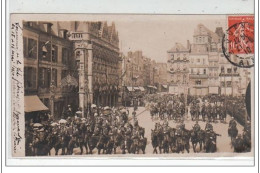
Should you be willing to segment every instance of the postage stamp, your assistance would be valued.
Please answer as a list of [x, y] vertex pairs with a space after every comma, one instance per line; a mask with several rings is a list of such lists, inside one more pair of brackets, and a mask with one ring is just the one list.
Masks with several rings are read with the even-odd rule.
[[226, 34], [224, 35], [223, 42], [223, 52], [228, 61], [234, 65], [239, 67], [248, 68], [254, 66], [254, 16], [228, 16], [228, 28]]

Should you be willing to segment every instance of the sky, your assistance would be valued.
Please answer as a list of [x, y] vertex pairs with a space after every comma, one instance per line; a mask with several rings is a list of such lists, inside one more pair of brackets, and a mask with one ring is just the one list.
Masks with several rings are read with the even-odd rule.
[[167, 62], [167, 51], [173, 47], [176, 42], [182, 43], [186, 47], [188, 39], [192, 44], [194, 30], [199, 23], [203, 24], [209, 29], [215, 32], [215, 28], [221, 26], [225, 30], [227, 25], [226, 16], [220, 15], [184, 15], [180, 16], [174, 15], [146, 15], [142, 16], [134, 15], [124, 20], [120, 17], [118, 20], [114, 20], [117, 30], [119, 34], [120, 44], [120, 50], [126, 55], [128, 51], [142, 50], [144, 56], [155, 60], [158, 62]]

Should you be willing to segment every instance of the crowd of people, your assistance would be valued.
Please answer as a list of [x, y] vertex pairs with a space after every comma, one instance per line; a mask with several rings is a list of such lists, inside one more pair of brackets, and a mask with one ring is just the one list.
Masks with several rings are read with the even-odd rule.
[[[231, 147], [233, 147], [235, 152], [251, 152], [251, 131], [250, 120], [245, 121], [245, 106], [243, 97], [222, 96], [217, 95], [195, 96], [189, 96], [185, 98], [184, 95], [157, 95], [148, 95], [147, 100], [148, 106], [152, 120], [164, 120], [166, 121], [173, 120], [178, 123], [183, 123], [189, 113], [192, 121], [196, 121], [195, 128], [189, 131], [189, 130], [178, 127], [184, 127], [185, 125], [178, 126], [177, 129], [166, 127], [157, 123], [155, 129], [152, 133], [152, 139], [155, 139], [153, 143], [154, 144], [154, 152], [157, 153], [157, 147], [164, 152], [169, 152], [169, 148], [173, 152], [183, 152], [185, 148], [189, 152], [190, 141], [193, 147], [194, 152], [196, 152], [196, 147], [198, 143], [200, 146], [200, 152], [202, 149], [202, 145], [204, 145], [205, 152], [214, 152], [217, 150], [216, 145], [216, 133], [213, 131], [213, 127], [211, 123], [221, 122], [226, 124], [227, 115], [232, 116], [228, 129], [228, 134], [231, 138]], [[243, 134], [239, 134], [236, 125], [236, 121], [245, 126]], [[200, 129], [198, 121], [207, 121], [205, 130]], [[181, 132], [178, 139], [177, 130], [178, 128]], [[241, 119], [246, 122], [241, 123]], [[162, 127], [157, 132], [158, 127]], [[166, 131], [162, 129], [169, 129]], [[207, 128], [208, 126], [212, 128]]]
[[199, 144], [199, 151], [206, 150], [204, 151], [208, 153], [212, 152], [216, 152], [217, 149], [216, 144], [217, 136], [221, 135], [214, 132], [212, 124], [208, 122], [206, 125], [204, 130], [201, 128], [197, 120], [196, 122], [191, 130], [186, 129], [184, 124], [183, 121], [176, 126], [176, 128], [171, 127], [168, 125], [168, 121], [165, 120], [163, 124], [157, 123], [156, 122], [154, 130], [152, 130], [151, 135], [151, 139], [153, 147], [154, 148], [153, 153], [158, 153], [157, 148], [159, 149], [160, 153], [167, 153], [171, 152], [176, 153], [184, 153], [186, 149], [187, 153], [191, 152], [190, 151], [190, 144], [191, 142], [194, 153], [198, 152], [196, 146], [197, 148], [197, 144]]
[[[102, 107], [97, 107], [96, 105], [92, 105], [91, 110], [92, 108], [91, 114], [86, 118], [80, 117], [78, 112], [73, 115], [75, 116], [67, 116], [67, 118], [54, 121], [51, 119], [37, 123], [30, 122], [26, 123], [26, 128], [25, 132], [26, 140], [26, 156], [39, 156], [50, 155], [55, 149], [55, 155], [59, 155], [61, 150], [61, 155], [69, 155], [74, 154], [74, 148], [80, 148], [80, 154], [83, 154], [84, 150], [86, 154], [91, 154], [95, 151], [99, 154], [116, 154], [118, 148], [122, 154], [129, 153], [133, 153], [135, 154], [140, 152], [145, 153], [145, 149], [147, 140], [144, 136], [145, 132], [145, 129], [139, 126], [138, 122], [135, 117], [133, 123], [130, 122], [129, 111], [127, 108], [122, 107], [118, 108]], [[70, 107], [69, 105], [67, 114], [70, 114]], [[133, 112], [134, 116], [137, 113]]]
[[[127, 107], [105, 107], [97, 106], [93, 104], [87, 116], [83, 116], [81, 111], [73, 112], [70, 104], [59, 120], [54, 120], [51, 116], [46, 115], [34, 122], [32, 120], [26, 121], [25, 130], [25, 147], [27, 156], [44, 156], [53, 154], [58, 155], [74, 155], [76, 150], [78, 154], [91, 154], [95, 153], [100, 154], [121, 154], [132, 153], [134, 154], [145, 153], [147, 142], [145, 135], [145, 129], [140, 126], [136, 117], [137, 113], [138, 105], [134, 104], [133, 111], [131, 115]], [[214, 131], [212, 123], [222, 122], [227, 124], [226, 118], [229, 113], [232, 117], [228, 125], [228, 134], [231, 139], [231, 146], [235, 152], [251, 152], [251, 128], [250, 121], [245, 122], [242, 134], [238, 134], [237, 123], [236, 118], [237, 114], [234, 113], [234, 108], [225, 103], [234, 103], [235, 97], [214, 96], [206, 96], [202, 97], [190, 96], [187, 97], [167, 94], [163, 95], [157, 94], [152, 94], [145, 97], [146, 108], [149, 110], [152, 120], [156, 121], [154, 129], [151, 132], [151, 142], [153, 149], [153, 153], [158, 153], [158, 148], [160, 153], [179, 153], [190, 152], [191, 145], [194, 153], [203, 152], [217, 152], [217, 136], [222, 136]], [[189, 114], [194, 124], [191, 130], [185, 128], [184, 122]], [[244, 106], [239, 99], [235, 102], [236, 106], [242, 109]], [[177, 123], [177, 127], [170, 127], [168, 123], [172, 120]], [[206, 121], [205, 129], [199, 125], [198, 121]]]

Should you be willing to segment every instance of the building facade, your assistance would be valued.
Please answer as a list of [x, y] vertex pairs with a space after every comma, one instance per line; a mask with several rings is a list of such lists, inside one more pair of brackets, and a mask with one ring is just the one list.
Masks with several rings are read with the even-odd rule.
[[218, 72], [219, 70], [219, 56], [221, 52], [221, 42], [223, 31], [220, 27], [216, 29], [216, 32], [211, 31], [200, 23], [194, 31], [193, 40], [193, 44], [191, 45], [190, 60], [190, 76], [189, 74], [190, 84], [189, 93], [192, 95], [199, 95], [216, 94], [220, 93]]
[[168, 91], [167, 78], [167, 63], [156, 63], [156, 67], [158, 68], [158, 80], [157, 84], [158, 83], [157, 87], [159, 92], [166, 92]]
[[167, 51], [168, 56], [167, 67], [167, 72], [168, 70], [167, 77], [167, 81], [169, 89], [169, 92], [173, 94], [180, 94], [185, 92], [185, 86], [187, 87], [189, 83], [189, 61], [190, 45], [188, 40], [187, 47], [188, 48], [184, 47], [181, 43], [176, 43], [174, 47]]
[[37, 96], [49, 109], [54, 118], [58, 118], [62, 117], [62, 112], [66, 109], [67, 105], [71, 105], [75, 109], [77, 109], [78, 103], [78, 96], [77, 81], [74, 81], [70, 86], [65, 84], [61, 85], [62, 82], [65, 81], [68, 76], [72, 79], [77, 79], [77, 70], [73, 56], [72, 49], [73, 51], [73, 46], [72, 42], [65, 37], [59, 35], [57, 30], [54, 29], [52, 23], [36, 22], [24, 22], [23, 27], [23, 41], [24, 63], [24, 76], [25, 98], [26, 103], [26, 96]]
[[81, 92], [84, 99], [82, 100], [87, 100], [87, 103], [84, 103], [84, 106], [94, 103], [98, 105], [107, 106], [115, 106], [118, 104], [118, 100], [120, 96], [120, 84], [122, 67], [121, 64], [122, 64], [119, 49], [119, 40], [118, 33], [115, 26], [115, 23], [113, 23], [109, 26], [106, 22], [100, 22], [72, 22], [60, 24], [60, 26], [70, 31], [70, 35], [69, 39], [74, 43], [74, 49], [78, 49], [79, 53], [84, 56], [83, 61], [79, 61], [85, 63], [84, 69], [83, 80], [86, 83]]

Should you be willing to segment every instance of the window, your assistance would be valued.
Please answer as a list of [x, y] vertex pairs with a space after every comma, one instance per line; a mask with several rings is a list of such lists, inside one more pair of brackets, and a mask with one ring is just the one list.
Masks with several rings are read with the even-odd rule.
[[197, 62], [200, 63], [200, 59], [197, 59]]
[[174, 60], [174, 54], [171, 54], [171, 60]]
[[36, 68], [30, 67], [24, 67], [24, 85], [25, 89], [36, 89]]
[[63, 79], [68, 75], [68, 71], [66, 70], [62, 70], [61, 77], [61, 79]]
[[46, 44], [46, 42], [39, 42], [39, 51], [38, 49], [39, 55], [39, 59], [46, 61], [50, 61], [50, 44]]
[[62, 63], [64, 64], [68, 64], [69, 62], [69, 58], [68, 49], [66, 48], [62, 48]]
[[195, 83], [197, 85], [201, 85], [201, 80], [196, 80]]
[[232, 69], [231, 68], [227, 68], [227, 73], [231, 73], [232, 71]]
[[221, 69], [221, 73], [225, 73], [224, 66], [222, 66]]
[[237, 67], [234, 67], [233, 69], [235, 74], [236, 72], [237, 74]]
[[231, 81], [227, 81], [226, 84], [227, 82], [227, 87], [231, 87], [232, 83]]
[[223, 80], [221, 83], [221, 87], [225, 87], [225, 82]]
[[57, 86], [57, 69], [52, 69], [52, 80], [54, 81], [54, 85]]
[[36, 59], [37, 57], [37, 41], [33, 39], [29, 38], [28, 41], [28, 58], [31, 58]]
[[206, 69], [204, 69], [203, 72], [203, 74], [206, 74]]
[[28, 45], [27, 38], [25, 37], [23, 37], [23, 51], [24, 57], [27, 57], [28, 55], [27, 47]]
[[57, 62], [57, 55], [58, 47], [54, 45], [52, 45], [52, 62]]
[[49, 68], [45, 68], [41, 67], [39, 70], [39, 86], [42, 88], [48, 88], [50, 87], [51, 77], [51, 69]]

